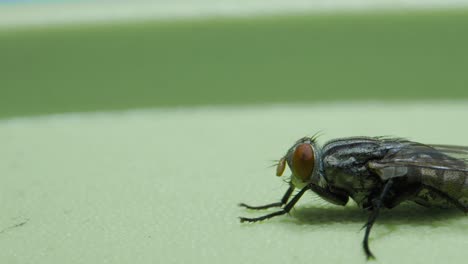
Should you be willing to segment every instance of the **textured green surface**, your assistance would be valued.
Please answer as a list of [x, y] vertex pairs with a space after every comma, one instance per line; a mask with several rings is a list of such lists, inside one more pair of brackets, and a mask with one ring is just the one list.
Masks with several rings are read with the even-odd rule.
[[[359, 232], [367, 215], [352, 205], [344, 208], [327, 205], [316, 198], [306, 195], [291, 215], [277, 218], [260, 224], [239, 224], [237, 216], [255, 216], [261, 214], [236, 207], [237, 202], [260, 204], [278, 200], [288, 186], [274, 175], [274, 168], [267, 168], [273, 159], [278, 159], [297, 138], [323, 130], [322, 142], [331, 138], [356, 135], [397, 135], [428, 143], [467, 144], [467, 122], [458, 122], [468, 115], [468, 103], [461, 102], [441, 104], [366, 104], [265, 107], [247, 108], [207, 108], [65, 115], [5, 120], [0, 122], [0, 263], [233, 263], [366, 263], [360, 246], [363, 232]], [[380, 263], [465, 263], [468, 257], [467, 246], [468, 218], [456, 210], [433, 210], [408, 205], [383, 212], [372, 234], [371, 245]]]
[[376, 99], [397, 100], [444, 98], [467, 98], [468, 38], [468, 11], [463, 10], [402, 13], [331, 15], [168, 22], [155, 22], [142, 24], [52, 28], [0, 32], [0, 117], [48, 113], [167, 106], [264, 103], [277, 102], [308, 102], [322, 100]]

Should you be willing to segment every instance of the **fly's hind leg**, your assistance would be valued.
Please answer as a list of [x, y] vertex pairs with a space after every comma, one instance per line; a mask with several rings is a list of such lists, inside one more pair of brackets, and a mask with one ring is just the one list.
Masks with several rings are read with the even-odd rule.
[[270, 208], [275, 207], [280, 207], [286, 204], [288, 201], [294, 190], [294, 186], [290, 185], [290, 186], [286, 192], [283, 196], [280, 202], [273, 203], [265, 205], [259, 206], [251, 206], [244, 203], [240, 203], [239, 206], [254, 210], [261, 210]]
[[445, 193], [433, 187], [428, 185], [424, 185], [424, 189], [425, 188], [434, 193], [445, 199], [451, 204], [466, 214], [468, 213], [468, 207], [467, 207], [461, 203], [456, 199]]
[[372, 210], [371, 215], [370, 213], [367, 223], [362, 227], [365, 228], [365, 234], [363, 242], [363, 248], [366, 255], [367, 259], [371, 259], [375, 258], [371, 251], [370, 250], [368, 241], [371, 229], [377, 218], [378, 217], [380, 208], [383, 206], [383, 202], [389, 192], [390, 188], [393, 184], [393, 180], [389, 179], [385, 184], [383, 189], [380, 195], [372, 201]]
[[[413, 199], [423, 188], [424, 187], [420, 184], [410, 184], [406, 182], [400, 183], [400, 185], [398, 185], [397, 179], [394, 179], [393, 186], [394, 186], [393, 190], [394, 194], [391, 199], [388, 199], [384, 201], [384, 203], [385, 207], [390, 209], [395, 207], [405, 201], [407, 201]], [[398, 191], [397, 193], [395, 189], [399, 190]]]

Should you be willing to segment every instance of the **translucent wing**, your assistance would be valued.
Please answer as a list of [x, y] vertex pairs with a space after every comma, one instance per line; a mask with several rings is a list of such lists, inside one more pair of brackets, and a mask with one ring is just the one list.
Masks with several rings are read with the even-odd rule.
[[468, 174], [468, 147], [462, 146], [440, 145], [425, 145], [420, 143], [407, 141], [405, 142], [402, 141], [393, 148], [389, 149], [388, 154], [381, 159], [369, 162], [369, 167], [377, 172], [383, 180], [395, 177], [405, 176], [410, 168], [423, 168], [432, 169], [438, 171], [457, 171]]
[[452, 157], [462, 160], [466, 163], [468, 162], [468, 147], [466, 146], [445, 145], [444, 145], [429, 145], [440, 152]]

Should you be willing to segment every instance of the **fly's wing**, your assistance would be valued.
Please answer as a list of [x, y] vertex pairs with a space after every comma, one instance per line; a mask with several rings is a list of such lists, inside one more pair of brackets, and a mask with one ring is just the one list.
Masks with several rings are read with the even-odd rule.
[[411, 168], [430, 169], [437, 171], [457, 171], [463, 174], [468, 174], [468, 147], [444, 145], [426, 145], [414, 142], [405, 142], [404, 144], [389, 150], [386, 156], [379, 160], [371, 161], [367, 165], [372, 169], [384, 180], [391, 178], [405, 176]]
[[466, 146], [445, 145], [444, 145], [430, 145], [430, 146], [439, 151], [447, 155], [464, 161], [466, 166], [468, 162], [468, 147]]

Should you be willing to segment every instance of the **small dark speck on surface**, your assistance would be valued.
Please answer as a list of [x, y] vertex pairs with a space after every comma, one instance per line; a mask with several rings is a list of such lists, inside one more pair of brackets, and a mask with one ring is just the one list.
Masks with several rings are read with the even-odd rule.
[[29, 220], [30, 219], [27, 219], [23, 221], [14, 225], [4, 228], [0, 230], [0, 234], [2, 234], [11, 230], [12, 229], [20, 227], [26, 224]]
[[65, 209], [67, 210], [63, 210], [63, 213], [66, 215], [68, 215], [72, 213], [72, 210], [70, 209]]

